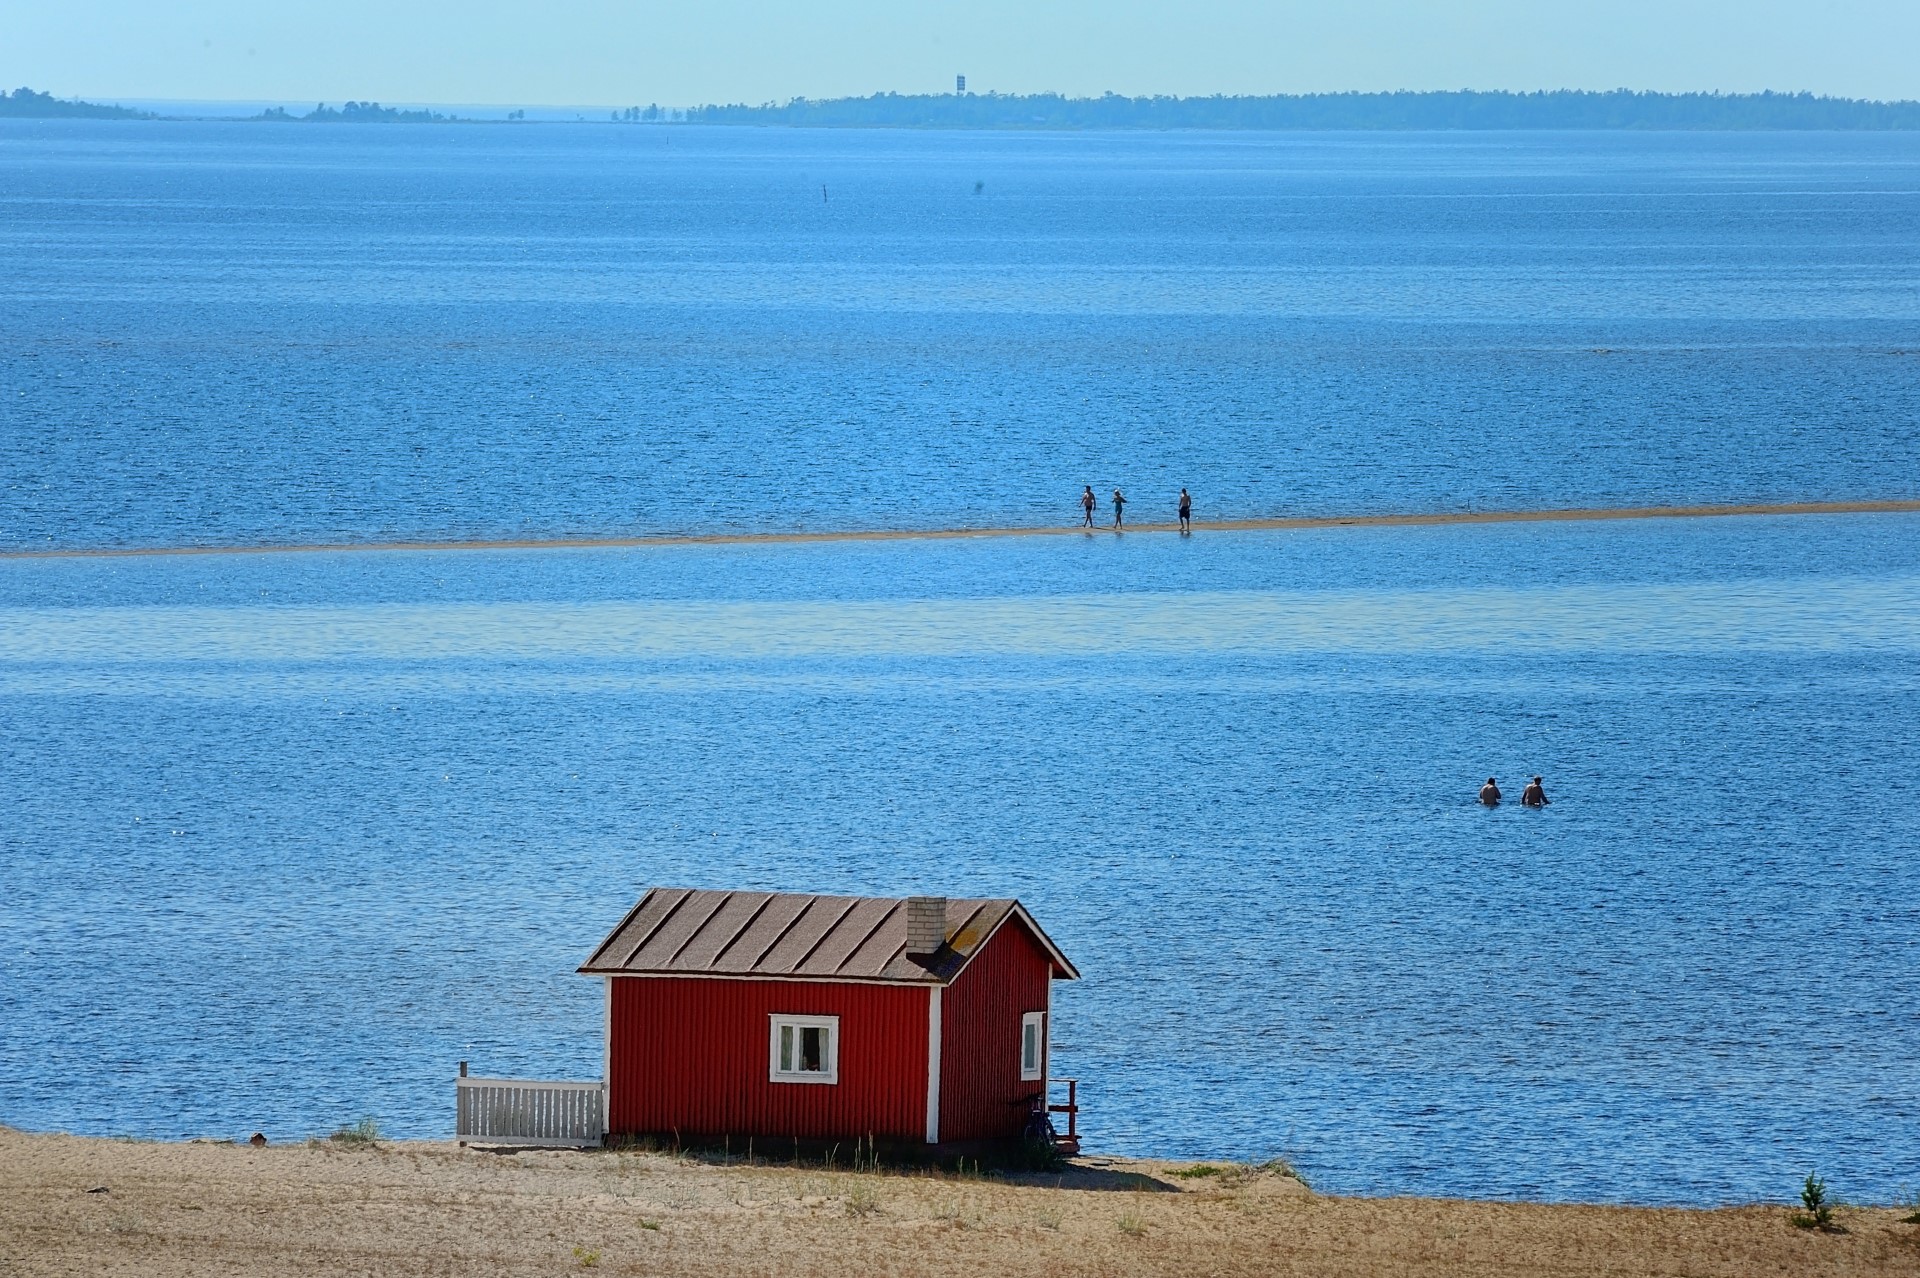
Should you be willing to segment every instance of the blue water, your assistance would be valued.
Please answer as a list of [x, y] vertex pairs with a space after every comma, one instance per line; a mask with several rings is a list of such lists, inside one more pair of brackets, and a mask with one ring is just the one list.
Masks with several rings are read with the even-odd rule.
[[[472, 128], [409, 130], [5, 123], [0, 130], [0, 537], [11, 548], [1063, 521], [1084, 481], [1153, 502], [1185, 483], [1204, 520], [1198, 535], [489, 552], [0, 561], [0, 1122], [102, 1133], [299, 1136], [371, 1113], [397, 1135], [446, 1135], [455, 1060], [489, 1073], [592, 1077], [599, 1067], [599, 989], [570, 971], [647, 884], [1021, 896], [1087, 975], [1057, 992], [1056, 1067], [1082, 1080], [1092, 1146], [1125, 1153], [1294, 1158], [1328, 1190], [1702, 1203], [1790, 1196], [1810, 1167], [1850, 1199], [1891, 1198], [1920, 1156], [1920, 517], [1895, 515], [1216, 533], [1208, 515], [1920, 495], [1920, 139], [1893, 137], [1137, 137]], [[1538, 771], [1555, 803], [1543, 814], [1473, 805], [1489, 772], [1512, 792]]]
[[[1787, 1193], [1811, 1165], [1857, 1196], [1892, 1196], [1920, 1145], [1920, 516], [1838, 517], [771, 547], [8, 562], [0, 572], [0, 774], [10, 814], [0, 841], [0, 1115], [26, 1125], [169, 1135], [322, 1130], [367, 1111], [403, 1135], [446, 1133], [452, 1061], [510, 1075], [591, 1076], [598, 1071], [599, 989], [570, 970], [651, 882], [883, 893], [1001, 891], [1021, 896], [1088, 975], [1058, 994], [1057, 1068], [1083, 1080], [1094, 1145], [1134, 1153], [1297, 1157], [1326, 1188], [1717, 1203]], [[1476, 808], [1472, 793], [1490, 771], [1509, 787], [1543, 772], [1555, 803], [1544, 813]]]
[[6, 121], [0, 127], [0, 546], [145, 545], [1062, 522], [1082, 484], [1125, 488], [1158, 518], [1186, 485], [1203, 516], [1916, 496], [1920, 411], [1920, 136], [1895, 134], [1091, 135], [476, 126], [442, 130]]

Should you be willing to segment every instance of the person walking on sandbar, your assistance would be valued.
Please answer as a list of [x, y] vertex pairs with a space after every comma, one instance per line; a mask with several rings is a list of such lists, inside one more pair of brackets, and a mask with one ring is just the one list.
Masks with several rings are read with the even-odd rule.
[[1116, 487], [1113, 491], [1112, 501], [1114, 512], [1114, 521], [1113, 526], [1115, 530], [1119, 530], [1123, 524], [1123, 508], [1127, 500], [1120, 489]]
[[1183, 487], [1180, 491], [1178, 503], [1178, 516], [1180, 532], [1185, 533], [1190, 533], [1191, 499], [1187, 490]]
[[1489, 808], [1499, 806], [1502, 796], [1494, 777], [1489, 777], [1486, 783], [1479, 792], [1478, 802]]
[[1096, 503], [1094, 491], [1090, 484], [1085, 486], [1081, 499], [1081, 503], [1083, 507], [1083, 526], [1090, 528], [1094, 527], [1093, 514]]
[[1550, 803], [1544, 793], [1542, 776], [1534, 776], [1531, 782], [1524, 789], [1520, 800], [1523, 806], [1531, 808], [1543, 808]]

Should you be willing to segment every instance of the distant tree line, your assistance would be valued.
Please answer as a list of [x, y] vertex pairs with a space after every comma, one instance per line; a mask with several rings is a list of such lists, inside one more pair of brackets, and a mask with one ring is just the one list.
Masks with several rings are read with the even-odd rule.
[[338, 109], [329, 108], [323, 102], [304, 115], [294, 115], [281, 108], [270, 108], [252, 119], [281, 122], [355, 123], [423, 123], [446, 122], [456, 118], [425, 110], [405, 110], [381, 106], [378, 102], [347, 101]]
[[77, 100], [60, 100], [51, 95], [22, 87], [10, 93], [0, 90], [0, 117], [130, 119], [151, 119], [156, 117], [148, 113], [121, 107], [96, 104]]
[[969, 94], [911, 95], [888, 94], [828, 100], [797, 98], [783, 104], [702, 106], [687, 110], [685, 119], [700, 124], [977, 129], [1459, 130], [1920, 130], [1920, 101], [1881, 102], [1790, 93], [1729, 94], [1637, 92], [1623, 89], [1611, 91], [1333, 93], [1265, 96], [1156, 97]]
[[[1795, 93], [1726, 94], [1637, 92], [1624, 89], [1605, 92], [1561, 90], [1526, 93], [1463, 91], [1188, 97], [1155, 97], [970, 94], [904, 95], [890, 93], [829, 100], [798, 98], [783, 103], [709, 105], [680, 110], [650, 105], [611, 112], [614, 121], [806, 127], [879, 127], [964, 129], [1429, 130], [1920, 130], [1920, 101], [1883, 102]], [[22, 88], [0, 94], [0, 117], [156, 119], [152, 113], [79, 101]], [[428, 110], [406, 110], [350, 100], [337, 109], [321, 104], [303, 115], [272, 107], [253, 120], [282, 122], [433, 123], [457, 119]], [[507, 116], [524, 120], [524, 110]]]

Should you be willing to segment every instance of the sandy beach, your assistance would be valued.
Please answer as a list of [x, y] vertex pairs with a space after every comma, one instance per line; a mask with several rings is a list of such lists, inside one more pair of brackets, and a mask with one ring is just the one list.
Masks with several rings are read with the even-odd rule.
[[703, 1162], [662, 1153], [528, 1151], [506, 1154], [425, 1142], [237, 1144], [157, 1143], [0, 1131], [0, 1273], [174, 1276], [297, 1272], [303, 1275], [500, 1275], [582, 1273], [705, 1275], [975, 1275], [994, 1272], [1063, 1275], [1715, 1275], [1920, 1275], [1920, 1226], [1901, 1223], [1904, 1210], [1842, 1208], [1835, 1234], [1794, 1229], [1783, 1205], [1703, 1210], [1323, 1197], [1282, 1172], [1213, 1164], [1085, 1157], [1064, 1173], [1006, 1178]]
[[[231, 554], [281, 554], [335, 552], [387, 552], [594, 549], [704, 545], [754, 545], [933, 540], [1114, 534], [1108, 517], [1093, 526], [1047, 526], [658, 535], [622, 537], [298, 544], [80, 548], [0, 551], [0, 560]], [[1280, 531], [1356, 527], [1398, 527], [1721, 517], [1920, 513], [1920, 500], [1880, 500], [1414, 513], [1319, 517], [1281, 517], [1194, 521], [1195, 531]], [[1177, 522], [1127, 524], [1122, 534], [1179, 533]]]

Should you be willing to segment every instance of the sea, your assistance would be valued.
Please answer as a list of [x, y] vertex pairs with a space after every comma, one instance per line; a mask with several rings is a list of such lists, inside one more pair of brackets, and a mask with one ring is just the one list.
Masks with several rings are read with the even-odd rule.
[[[369, 1116], [395, 1137], [448, 1138], [455, 1073], [591, 1079], [601, 1068], [601, 990], [573, 970], [648, 885], [1020, 898], [1084, 974], [1055, 990], [1054, 1074], [1077, 1079], [1090, 1149], [1179, 1158], [1288, 1159], [1324, 1191], [1699, 1205], [1791, 1199], [1810, 1170], [1852, 1202], [1910, 1196], [1920, 1166], [1920, 514], [1881, 513], [1219, 530], [1209, 520], [1920, 498], [1920, 136], [1895, 134], [962, 133], [573, 124], [390, 126], [4, 120], [0, 158], [0, 1123], [103, 1135], [303, 1138]], [[1071, 526], [1082, 485], [1127, 493], [1129, 522], [1168, 522], [1181, 486], [1194, 495], [1194, 533], [370, 551], [366, 544]], [[1539, 773], [1553, 803], [1540, 812], [1510, 802]], [[1492, 774], [1510, 803], [1474, 802]]]

